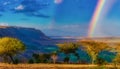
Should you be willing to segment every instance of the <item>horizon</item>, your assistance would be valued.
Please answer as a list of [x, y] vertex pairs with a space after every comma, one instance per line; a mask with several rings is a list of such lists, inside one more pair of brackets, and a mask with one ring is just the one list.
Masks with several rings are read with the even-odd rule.
[[[0, 25], [3, 26], [11, 26], [28, 27], [38, 29], [45, 33], [48, 36], [69, 36], [84, 37], [88, 37], [88, 32], [90, 29], [90, 25], [93, 23], [91, 23], [94, 18], [95, 12], [99, 3], [99, 0], [1, 0], [0, 3]], [[100, 3], [103, 4], [99, 7], [97, 8], [100, 8], [97, 15], [96, 14], [97, 19], [94, 23], [94, 26], [91, 26], [93, 29], [91, 31], [93, 37], [119, 37], [120, 35], [119, 29], [120, 27], [120, 19], [119, 21], [120, 13], [120, 2], [119, 0], [113, 1], [115, 0], [107, 0], [103, 2]]]

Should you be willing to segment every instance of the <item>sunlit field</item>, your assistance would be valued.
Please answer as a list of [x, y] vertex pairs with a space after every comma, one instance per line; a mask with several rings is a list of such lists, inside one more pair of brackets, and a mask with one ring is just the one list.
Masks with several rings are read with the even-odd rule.
[[[105, 65], [101, 66], [95, 65], [87, 65], [73, 64], [19, 64], [15, 65], [11, 64], [0, 64], [0, 69], [115, 69], [114, 65]], [[120, 67], [118, 64], [116, 68], [119, 69], [120, 69]]]

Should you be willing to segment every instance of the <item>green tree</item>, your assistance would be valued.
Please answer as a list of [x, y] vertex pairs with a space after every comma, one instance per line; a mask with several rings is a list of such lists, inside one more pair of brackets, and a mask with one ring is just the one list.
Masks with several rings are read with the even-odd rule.
[[65, 54], [66, 54], [65, 61], [67, 58], [68, 63], [69, 61], [69, 55], [70, 53], [74, 53], [75, 54], [77, 49], [79, 48], [79, 44], [70, 42], [66, 42], [68, 43], [58, 44], [56, 45], [59, 47], [59, 51]]
[[67, 62], [68, 63], [70, 59], [69, 56], [66, 56], [63, 61], [66, 63]]
[[34, 62], [34, 60], [33, 59], [29, 59], [28, 62], [29, 64], [33, 64]]
[[35, 63], [39, 63], [42, 62], [40, 61], [44, 59], [41, 59], [40, 60], [40, 55], [35, 53], [31, 56], [34, 58]]
[[44, 64], [45, 63], [49, 63], [50, 62], [51, 54], [46, 53], [44, 54], [38, 54], [40, 55], [40, 59], [43, 59]]
[[5, 38], [1, 38], [0, 41], [0, 55], [3, 56], [7, 56], [11, 59], [12, 63], [15, 63], [15, 61], [13, 57], [14, 56], [17, 54], [21, 53], [25, 51], [25, 47], [24, 43], [23, 43], [19, 40], [15, 38], [7, 37], [3, 37]]
[[34, 53], [32, 56], [36, 64], [37, 63], [44, 63], [49, 62], [51, 55], [49, 54], [42, 54], [44, 53], [40, 54]]
[[98, 56], [98, 54], [102, 51], [109, 49], [109, 47], [107, 43], [101, 42], [90, 40], [82, 40], [81, 39], [80, 44], [83, 48], [83, 50], [84, 48], [86, 52], [91, 56], [92, 60], [92, 64], [94, 64]]

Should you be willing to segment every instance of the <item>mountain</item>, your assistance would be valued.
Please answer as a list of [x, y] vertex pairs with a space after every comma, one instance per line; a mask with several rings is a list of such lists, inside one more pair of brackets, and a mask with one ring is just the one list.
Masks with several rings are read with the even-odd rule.
[[[42, 45], [46, 45], [46, 43], [44, 41], [48, 41], [52, 40], [39, 30], [33, 28], [29, 28], [17, 27], [10, 27], [4, 26], [0, 26], [0, 37], [12, 37], [17, 38], [24, 42], [24, 43], [28, 45], [29, 44], [32, 42], [32, 43]], [[50, 43], [47, 43], [47, 45], [48, 44]]]
[[50, 49], [55, 48], [55, 42], [50, 38], [45, 35], [42, 31], [32, 28], [17, 27], [9, 26], [0, 26], [0, 37], [12, 37], [17, 38], [23, 42], [24, 42], [27, 48], [26, 52], [24, 53], [29, 53], [30, 54], [34, 52], [49, 52], [49, 50], [50, 52], [49, 47]]
[[73, 36], [72, 38], [68, 37], [65, 37], [61, 39], [60, 40], [61, 36], [60, 38], [58, 37], [55, 38], [46, 36], [43, 32], [37, 29], [31, 28], [20, 27], [12, 26], [0, 26], [0, 37], [11, 37], [16, 38], [20, 40], [24, 43], [25, 43], [27, 49], [26, 50], [24, 54], [22, 55], [27, 56], [29, 56], [27, 57], [31, 56], [32, 53], [49, 53], [55, 51], [53, 50], [57, 50], [57, 46], [56, 45], [57, 43], [72, 42], [76, 42], [76, 39], [73, 39]]

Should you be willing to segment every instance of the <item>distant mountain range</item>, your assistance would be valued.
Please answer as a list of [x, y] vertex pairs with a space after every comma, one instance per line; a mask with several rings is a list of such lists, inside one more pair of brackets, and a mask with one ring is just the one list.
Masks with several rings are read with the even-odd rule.
[[52, 48], [57, 48], [53, 45], [55, 45], [55, 40], [54, 42], [51, 38], [47, 37], [43, 32], [42, 34], [42, 31], [32, 28], [17, 27], [12, 26], [8, 27], [10, 26], [0, 26], [0, 37], [10, 37], [17, 38], [23, 42], [24, 42], [27, 48], [26, 53], [41, 52], [49, 52], [49, 50], [50, 52], [49, 47]]
[[[13, 26], [0, 26], [0, 37], [11, 37], [16, 38], [20, 40], [25, 43], [26, 47], [27, 47], [27, 49], [25, 53], [30, 54], [30, 55], [35, 52], [36, 54], [36, 52], [39, 53], [44, 53], [51, 52], [57, 49], [56, 43], [57, 45], [57, 43], [70, 42], [76, 41], [75, 39], [60, 37], [58, 37], [54, 39], [53, 37], [49, 37], [47, 36], [40, 30], [32, 28], [19, 27]], [[27, 56], [29, 55], [24, 54]]]
[[107, 40], [120, 41], [120, 38], [117, 39], [117, 36], [116, 38], [110, 37], [104, 38], [106, 37], [100, 38], [92, 38], [78, 37], [64, 36], [66, 37], [58, 36], [49, 36], [49, 37], [45, 35], [42, 31], [32, 28], [19, 27], [11, 26], [0, 26], [0, 37], [11, 37], [20, 39], [23, 43], [24, 42], [27, 48], [26, 52], [24, 53], [28, 53], [28, 55], [24, 54], [25, 56], [29, 56], [29, 54], [31, 55], [33, 53], [37, 53], [35, 52], [40, 53], [46, 53], [51, 52], [57, 49], [56, 43], [57, 45], [57, 43], [70, 42], [76, 42], [76, 41], [81, 39], [85, 39], [89, 40], [87, 39], [92, 39], [100, 41], [106, 40], [105, 41]]
[[[39, 30], [32, 28], [17, 27], [14, 27], [10, 26], [12, 27], [4, 26], [0, 26], [0, 37], [12, 37], [17, 38], [24, 42], [25, 44], [30, 45], [32, 44], [30, 43], [37, 45], [37, 44], [40, 45], [46, 45], [45, 41], [46, 42], [48, 42], [48, 40], [51, 44], [50, 40], [51, 41], [52, 40]], [[50, 43], [46, 43], [48, 44]]]

